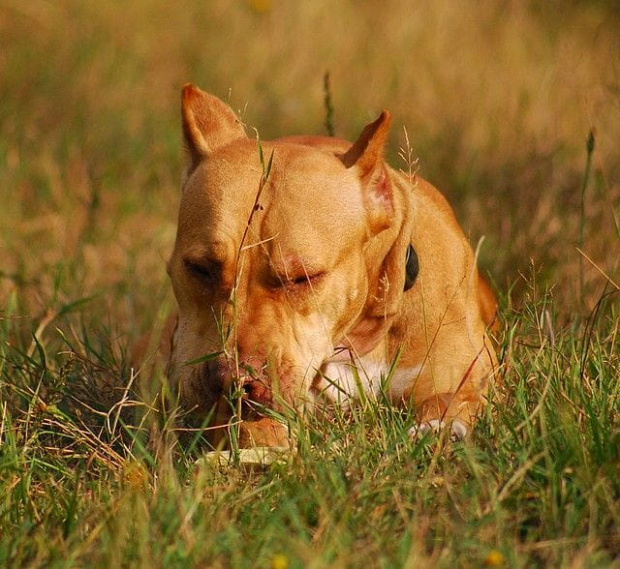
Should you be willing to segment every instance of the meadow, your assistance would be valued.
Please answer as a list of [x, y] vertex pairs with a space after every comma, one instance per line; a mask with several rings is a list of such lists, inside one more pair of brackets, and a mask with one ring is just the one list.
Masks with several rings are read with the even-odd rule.
[[[620, 12], [616, 2], [602, 0], [458, 2], [447, 0], [327, 1], [242, 0], [101, 2], [4, 0], [0, 6], [0, 564], [11, 567], [556, 567], [620, 567]], [[474, 246], [481, 241], [480, 264], [499, 295], [501, 327], [496, 338], [502, 366], [496, 395], [469, 441], [454, 443], [442, 437], [413, 442], [405, 435], [414, 418], [379, 402], [365, 402], [350, 416], [335, 416], [330, 422], [298, 418], [296, 458], [261, 472], [197, 464], [200, 444], [149, 446], [155, 412], [150, 399], [138, 397], [139, 385], [159, 386], [163, 372], [131, 368], [130, 347], [145, 332], [158, 328], [175, 307], [164, 265], [173, 245], [183, 157], [180, 124], [180, 88], [189, 81], [226, 99], [264, 139], [286, 134], [326, 132], [326, 93], [334, 110], [330, 121], [339, 137], [351, 139], [385, 107], [394, 115], [389, 161], [406, 169], [407, 138], [420, 174], [445, 192]]]

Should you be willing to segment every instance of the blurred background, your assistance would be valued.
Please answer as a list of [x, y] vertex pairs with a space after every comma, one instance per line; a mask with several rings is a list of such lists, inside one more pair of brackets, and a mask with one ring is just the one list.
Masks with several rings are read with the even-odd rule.
[[[264, 139], [294, 133], [325, 134], [325, 76], [328, 72], [336, 135], [351, 139], [385, 107], [394, 114], [389, 159], [396, 168], [408, 169], [398, 152], [405, 147], [405, 128], [420, 174], [446, 193], [474, 246], [482, 236], [481, 263], [508, 308], [538, 295], [552, 294], [556, 313], [565, 321], [591, 310], [602, 293], [620, 283], [620, 6], [616, 1], [348, 0], [193, 0], [165, 1], [1, 0], [0, 15], [0, 306], [29, 328], [46, 325], [74, 309], [84, 308], [89, 318], [133, 339], [174, 307], [164, 267], [173, 244], [183, 155], [180, 131], [180, 88], [190, 81], [226, 100]], [[595, 149], [589, 154], [586, 143], [593, 132]]]

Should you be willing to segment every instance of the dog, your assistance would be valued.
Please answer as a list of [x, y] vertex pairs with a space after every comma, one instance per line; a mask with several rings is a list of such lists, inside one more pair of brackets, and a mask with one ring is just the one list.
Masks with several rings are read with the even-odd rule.
[[475, 255], [444, 196], [420, 177], [390, 168], [383, 157], [392, 118], [386, 110], [362, 132], [353, 144], [332, 137], [292, 136], [265, 143], [249, 137], [235, 112], [221, 100], [189, 84], [182, 91], [182, 127], [187, 153], [175, 246], [167, 267], [179, 309], [170, 331], [168, 377], [182, 409], [199, 421], [210, 420], [209, 437], [214, 444], [226, 437], [231, 421], [241, 421], [240, 446], [287, 446], [287, 429], [273, 418], [273, 412], [350, 406], [358, 399], [383, 393], [396, 405], [407, 405], [416, 416], [412, 436], [443, 428], [459, 439], [468, 435], [484, 403], [498, 367], [490, 336], [497, 305], [493, 292], [476, 267]]

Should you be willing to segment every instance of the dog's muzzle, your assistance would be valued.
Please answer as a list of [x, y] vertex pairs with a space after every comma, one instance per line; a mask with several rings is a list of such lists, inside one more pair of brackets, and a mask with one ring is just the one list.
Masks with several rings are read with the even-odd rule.
[[[205, 363], [203, 369], [203, 379], [205, 391], [212, 394], [218, 393], [222, 396], [241, 396], [249, 404], [256, 404], [260, 406], [271, 407], [273, 400], [271, 382], [268, 376], [266, 364], [260, 358], [252, 357], [237, 362], [224, 354], [214, 359]], [[239, 393], [240, 389], [245, 393]]]

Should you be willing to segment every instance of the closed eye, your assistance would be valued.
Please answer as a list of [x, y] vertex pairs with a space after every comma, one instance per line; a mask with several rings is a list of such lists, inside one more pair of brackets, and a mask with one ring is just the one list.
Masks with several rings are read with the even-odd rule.
[[184, 263], [187, 270], [191, 275], [209, 284], [214, 284], [219, 281], [221, 274], [222, 267], [220, 262], [209, 260], [199, 260], [185, 259]]
[[304, 286], [315, 285], [326, 275], [323, 271], [318, 273], [314, 273], [309, 275], [304, 273], [304, 274], [291, 278], [284, 280], [284, 284], [288, 286], [300, 287]]

